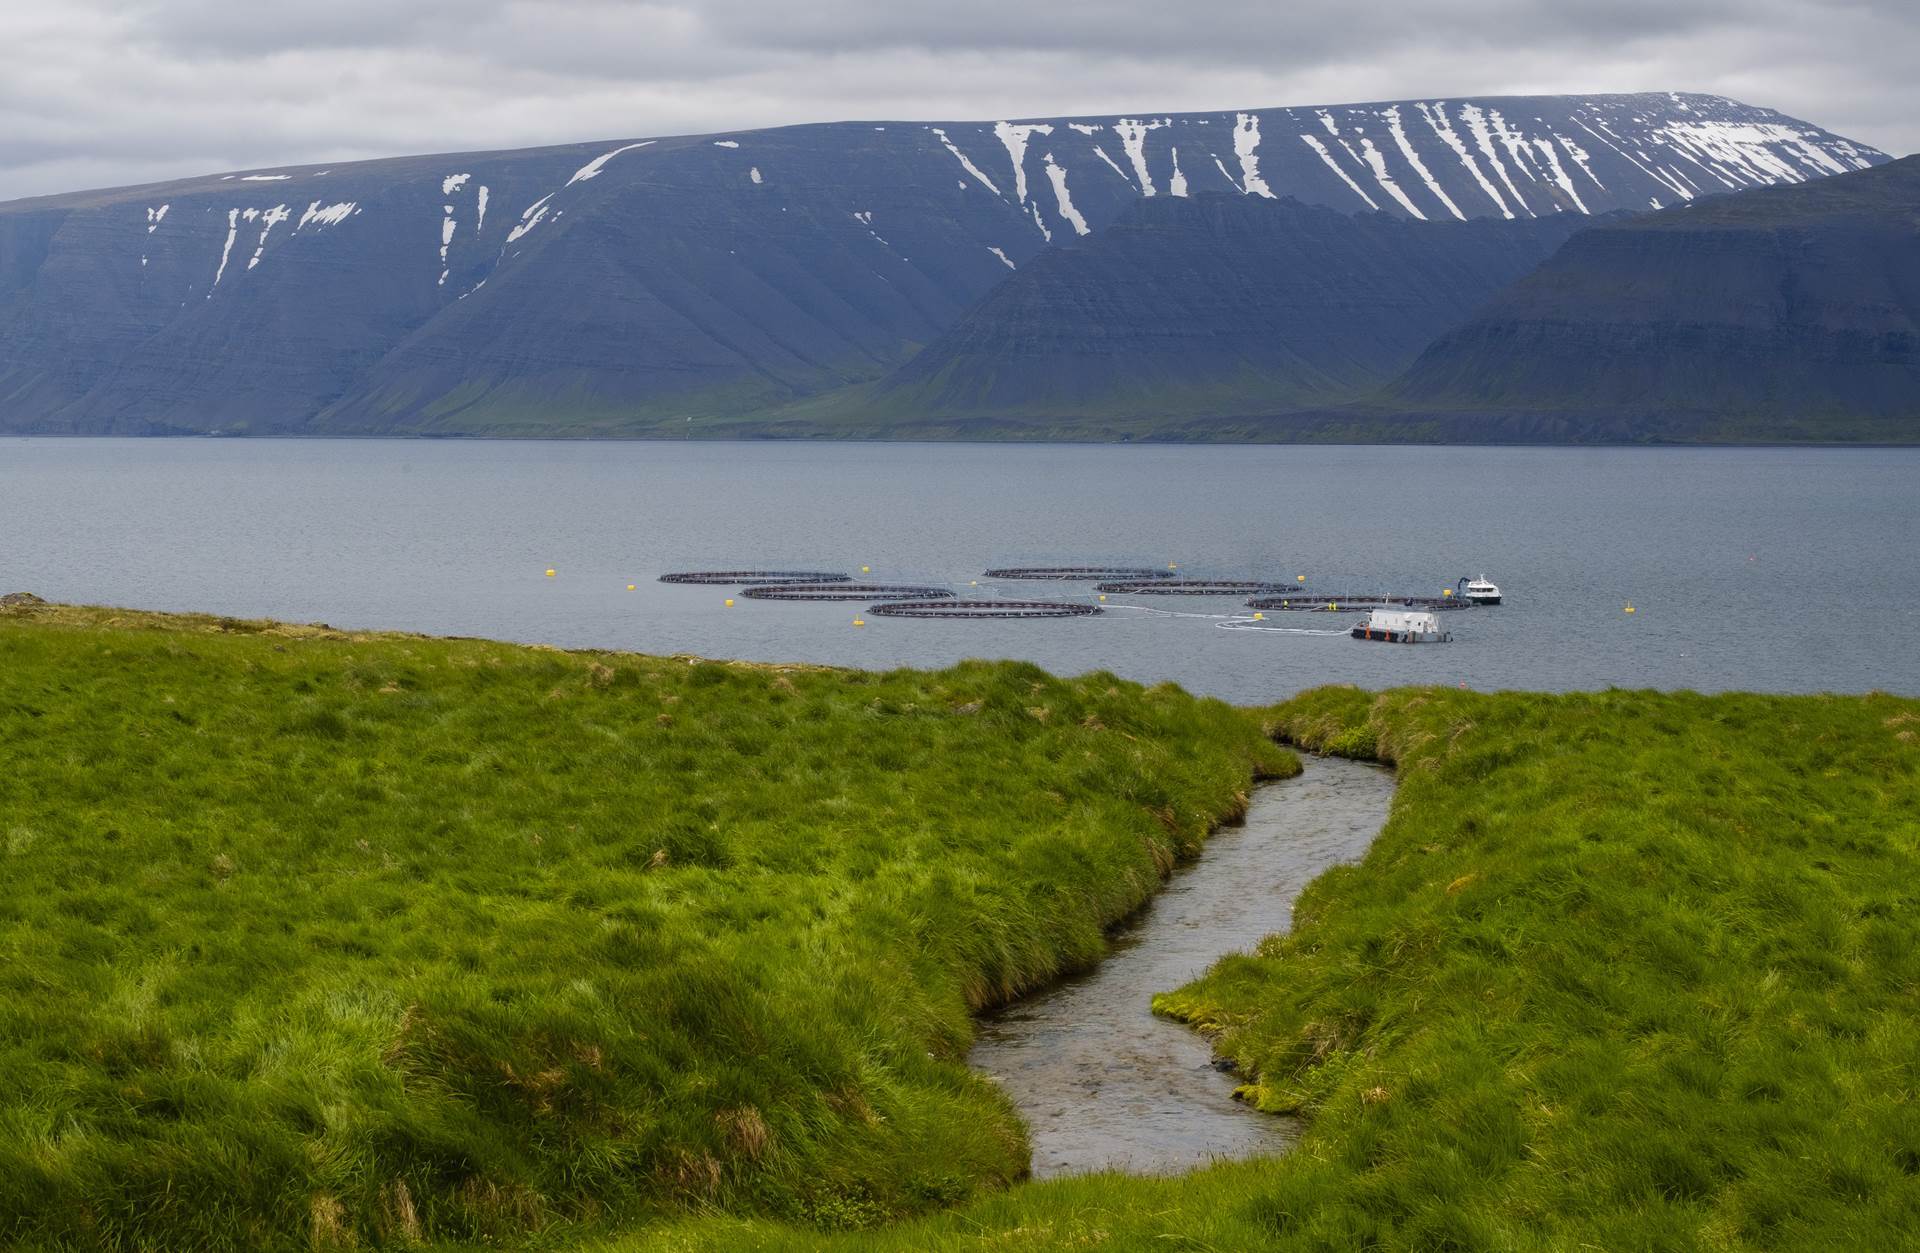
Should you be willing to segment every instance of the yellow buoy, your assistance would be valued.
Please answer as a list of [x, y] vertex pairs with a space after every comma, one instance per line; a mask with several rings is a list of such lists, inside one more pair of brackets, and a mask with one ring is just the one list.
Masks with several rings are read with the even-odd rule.
[[1298, 582], [1304, 583], [1305, 579], [1304, 574], [1296, 576]]
[[863, 574], [870, 573], [871, 571], [869, 566], [864, 565], [861, 567], [861, 571]]
[[1107, 600], [1107, 594], [1100, 594], [1098, 599], [1103, 602]]
[[1254, 620], [1258, 621], [1260, 620], [1264, 620], [1264, 613], [1260, 612], [1255, 612], [1253, 616]]
[[852, 622], [853, 627], [864, 627], [865, 623], [864, 619], [855, 617]]
[[727, 598], [724, 603], [728, 607], [732, 607], [735, 603], [734, 598]]
[[1168, 563], [1168, 570], [1174, 570], [1178, 568], [1177, 563]]
[[627, 590], [631, 591], [636, 590], [637, 585], [633, 584], [627, 584]]
[[1442, 592], [1443, 598], [1450, 598], [1453, 594], [1453, 589], [1449, 588], [1445, 588]]
[[1624, 612], [1628, 614], [1632, 614], [1636, 612], [1635, 608], [1632, 604], [1627, 604], [1624, 609]]
[[552, 568], [548, 568], [545, 572], [545, 576], [551, 578], [556, 576], [556, 570]]

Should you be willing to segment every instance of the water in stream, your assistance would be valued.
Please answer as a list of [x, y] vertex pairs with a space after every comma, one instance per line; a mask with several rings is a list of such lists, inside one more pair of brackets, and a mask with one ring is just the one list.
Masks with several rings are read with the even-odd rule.
[[1294, 899], [1307, 883], [1331, 865], [1359, 859], [1386, 819], [1393, 788], [1392, 774], [1380, 768], [1336, 759], [1303, 758], [1304, 774], [1257, 790], [1244, 826], [1216, 831], [1198, 860], [1175, 875], [1140, 918], [1115, 938], [1110, 955], [1090, 972], [1020, 1001], [983, 1021], [969, 1062], [1004, 1085], [1029, 1125], [1035, 1178], [1112, 1168], [1137, 1173], [1176, 1172], [1219, 1158], [1238, 1158], [1285, 1150], [1298, 1132], [1295, 1120], [1258, 1113], [1232, 1099], [1236, 1079], [1215, 1069], [1207, 1040], [1183, 1025], [1153, 1017], [1151, 996], [1183, 986], [1228, 952], [1251, 950], [1263, 937], [1289, 929]]

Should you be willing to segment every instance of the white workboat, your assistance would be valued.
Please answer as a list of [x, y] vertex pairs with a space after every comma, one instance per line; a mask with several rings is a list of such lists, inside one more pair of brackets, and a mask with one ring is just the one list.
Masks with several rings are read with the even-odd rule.
[[1502, 603], [1502, 590], [1483, 575], [1477, 577], [1460, 579], [1457, 585], [1466, 601], [1476, 605], [1498, 605]]

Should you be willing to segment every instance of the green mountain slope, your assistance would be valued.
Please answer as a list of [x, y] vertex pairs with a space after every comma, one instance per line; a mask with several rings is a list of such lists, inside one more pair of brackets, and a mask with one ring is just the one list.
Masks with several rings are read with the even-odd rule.
[[1907, 442], [1920, 438], [1920, 156], [1876, 168], [1797, 186], [1752, 191], [1592, 228], [1577, 235], [1537, 271], [1509, 288], [1466, 324], [1440, 337], [1378, 401], [1377, 412], [1400, 421], [1424, 419], [1454, 438], [1766, 440], [1874, 439]]

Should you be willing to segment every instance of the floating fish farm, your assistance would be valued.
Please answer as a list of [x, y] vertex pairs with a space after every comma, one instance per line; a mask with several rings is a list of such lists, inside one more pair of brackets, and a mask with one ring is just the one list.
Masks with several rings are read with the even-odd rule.
[[846, 583], [852, 582], [851, 576], [834, 572], [795, 572], [755, 570], [751, 571], [695, 571], [670, 573], [659, 576], [659, 582], [673, 584], [728, 586], [726, 585], [759, 585], [764, 586], [806, 584]]
[[955, 599], [893, 602], [873, 604], [867, 612], [875, 616], [905, 618], [985, 619], [1041, 619], [1096, 616], [1103, 611], [1096, 605], [1069, 601], [964, 600]]
[[[1348, 630], [1326, 631], [1278, 627], [1262, 621], [1269, 612], [1352, 613], [1367, 610], [1392, 616], [1474, 608], [1474, 600], [1453, 595], [1307, 592], [1303, 575], [1293, 583], [1167, 576], [1147, 567], [1105, 566], [998, 567], [984, 572], [981, 580], [1092, 584], [1092, 588], [1041, 599], [962, 599], [956, 584], [863, 582], [837, 571], [729, 570], [679, 571], [658, 576], [662, 583], [702, 586], [739, 586], [742, 599], [778, 602], [864, 602], [871, 617], [910, 619], [985, 620], [1086, 618], [1121, 610], [1157, 617], [1210, 620], [1216, 627], [1312, 636], [1348, 635]], [[1178, 611], [1141, 604], [1107, 603], [1109, 596], [1162, 597], [1245, 597], [1246, 612], [1212, 613]], [[1423, 629], [1406, 638], [1449, 640], [1448, 633]], [[1355, 627], [1355, 638], [1394, 638], [1391, 634]]]
[[1053, 567], [1030, 567], [998, 568], [988, 570], [980, 577], [991, 580], [1024, 580], [1060, 582], [1114, 580], [1151, 580], [1162, 572], [1158, 569], [1098, 566], [1057, 566]]
[[1373, 606], [1392, 605], [1428, 611], [1447, 611], [1472, 608], [1472, 602], [1455, 597], [1390, 594], [1306, 594], [1297, 592], [1289, 595], [1257, 596], [1245, 602], [1248, 608], [1259, 611], [1347, 612]]
[[1298, 586], [1268, 582], [1240, 581], [1222, 581], [1199, 579], [1154, 579], [1099, 582], [1094, 589], [1099, 593], [1165, 596], [1173, 595], [1220, 596], [1253, 596], [1284, 591]]
[[829, 583], [772, 583], [745, 587], [739, 594], [744, 598], [773, 601], [863, 601], [928, 600], [954, 598], [957, 593], [947, 588], [928, 585], [896, 585], [847, 582]]

